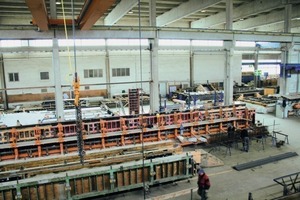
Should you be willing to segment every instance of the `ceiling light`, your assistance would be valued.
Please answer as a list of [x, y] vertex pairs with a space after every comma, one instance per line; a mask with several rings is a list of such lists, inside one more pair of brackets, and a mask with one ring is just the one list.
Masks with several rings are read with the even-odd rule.
[[133, 14], [133, 11], [131, 10], [127, 13], [132, 14]]
[[58, 1], [57, 0], [56, 4], [59, 5], [62, 3]]
[[245, 18], [240, 18], [240, 21], [243, 21], [244, 19]]
[[201, 10], [202, 13], [206, 12], [206, 10]]

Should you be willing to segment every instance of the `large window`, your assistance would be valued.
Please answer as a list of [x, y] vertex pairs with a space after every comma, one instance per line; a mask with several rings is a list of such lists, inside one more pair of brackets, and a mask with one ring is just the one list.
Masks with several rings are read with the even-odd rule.
[[130, 68], [113, 68], [112, 71], [112, 77], [117, 77], [126, 76], [130, 76]]
[[49, 72], [40, 72], [40, 79], [43, 80], [49, 80]]
[[92, 78], [99, 77], [103, 77], [103, 70], [101, 69], [86, 69], [88, 70], [84, 70], [84, 78]]
[[19, 74], [17, 73], [9, 73], [9, 81], [11, 82], [15, 82], [19, 81]]

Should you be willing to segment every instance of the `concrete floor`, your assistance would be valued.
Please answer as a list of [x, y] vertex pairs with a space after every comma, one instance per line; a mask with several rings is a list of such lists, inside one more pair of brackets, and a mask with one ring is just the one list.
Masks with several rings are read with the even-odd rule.
[[[296, 152], [300, 155], [300, 118], [293, 117], [286, 119], [277, 118], [270, 114], [257, 114], [256, 119], [261, 121], [265, 125], [269, 126], [270, 131], [276, 130], [289, 135], [289, 140], [290, 144], [286, 144], [279, 148], [272, 146], [271, 138], [268, 138], [264, 151], [261, 144], [252, 140], [249, 153], [243, 152], [238, 148], [233, 150], [231, 156], [225, 153], [225, 147], [211, 153], [224, 161], [225, 165], [220, 167], [206, 168], [205, 170], [210, 178], [212, 185], [208, 193], [209, 200], [247, 200], [250, 192], [254, 200], [267, 200], [282, 196], [283, 192], [283, 187], [273, 181], [274, 178], [297, 172], [300, 172], [300, 157], [296, 156], [250, 169], [239, 171], [234, 170], [232, 166], [255, 160], [288, 152]], [[165, 199], [184, 200], [199, 200], [200, 198], [196, 193], [196, 189], [191, 193], [191, 189], [197, 188], [197, 177], [187, 180], [180, 181], [175, 184], [165, 184], [150, 188], [150, 192], [144, 196], [143, 190], [137, 190], [125, 193], [113, 195], [108, 197], [100, 197], [94, 199], [125, 200], [135, 200], [142, 199], [161, 200]], [[203, 148], [203, 146], [198, 146], [194, 147], [188, 147], [192, 149], [199, 148]], [[299, 196], [292, 199], [300, 199], [300, 193]], [[283, 137], [278, 136], [279, 139], [283, 140]], [[209, 149], [204, 149], [208, 151]]]

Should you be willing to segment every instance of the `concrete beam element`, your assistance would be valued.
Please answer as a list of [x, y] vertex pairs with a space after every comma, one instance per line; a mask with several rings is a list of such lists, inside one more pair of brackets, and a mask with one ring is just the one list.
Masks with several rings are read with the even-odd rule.
[[284, 20], [283, 19], [284, 11], [276, 11], [265, 15], [261, 15], [257, 17], [251, 18], [241, 21], [235, 22], [233, 25], [233, 29], [236, 30], [249, 30], [260, 26], [277, 23]]
[[233, 1], [231, 0], [226, 0], [226, 29], [228, 30], [232, 30], [233, 26]]
[[149, 25], [153, 27], [156, 27], [156, 9], [157, 11], [156, 6], [156, 0], [150, 0], [149, 5]]
[[[285, 10], [280, 10], [282, 11], [275, 11], [266, 15], [263, 15], [245, 20], [237, 22], [234, 23], [233, 28], [236, 30], [247, 30], [255, 28], [272, 24], [280, 23], [284, 22], [285, 12]], [[295, 5], [297, 6], [293, 6], [292, 10], [291, 19], [295, 19], [300, 17], [300, 5]], [[266, 29], [266, 31], [272, 30], [270, 29]], [[276, 29], [278, 30], [282, 30], [281, 27], [280, 29]], [[262, 31], [265, 29], [259, 29]]]
[[118, 4], [107, 16], [104, 20], [104, 25], [112, 25], [114, 24], [119, 20], [134, 7], [138, 4], [138, 0], [123, 0], [118, 3]]
[[284, 32], [289, 33], [291, 32], [291, 22], [292, 8], [292, 4], [287, 4], [286, 6], [285, 4], [284, 15]]
[[173, 22], [183, 18], [196, 12], [207, 8], [223, 1], [224, 0], [208, 0], [210, 1], [204, 0], [188, 0], [190, 1], [181, 4], [177, 7], [157, 17], [157, 26], [164, 26], [169, 24]]
[[60, 116], [64, 121], [64, 112], [63, 97], [61, 83], [61, 74], [60, 67], [59, 50], [58, 41], [55, 37], [53, 40], [52, 65], [52, 66], [54, 74], [55, 92], [55, 102], [56, 108], [57, 120]]
[[[233, 9], [233, 20], [239, 20], [237, 19], [248, 17], [252, 15], [256, 15], [260, 13], [275, 9], [277, 8], [284, 7], [284, 4], [282, 4], [282, 1], [266, 0], [263, 1], [259, 0], [255, 0], [255, 1], [245, 4]], [[209, 28], [226, 22], [226, 12], [221, 12], [219, 13], [199, 20], [191, 23], [191, 27], [194, 28]]]
[[51, 19], [57, 19], [57, 10], [56, 1], [50, 1], [50, 15]]
[[33, 17], [34, 21], [35, 24], [43, 31], [47, 31], [49, 30], [48, 25], [48, 16], [46, 7], [45, 2], [44, 0], [27, 0], [25, 1]]
[[[284, 29], [284, 24], [283, 22], [279, 22], [279, 23], [267, 25], [256, 28], [257, 31], [274, 32], [282, 32]], [[293, 20], [291, 23], [291, 33], [299, 33], [300, 31], [299, 32], [300, 24], [300, 20]]]
[[[157, 33], [157, 39], [184, 39], [189, 40], [193, 39], [197, 40], [222, 40], [259, 41], [282, 42], [288, 42], [288, 43], [292, 41], [300, 43], [300, 34], [282, 33], [265, 33], [261, 32], [249, 31], [238, 31], [218, 30], [218, 33], [214, 30], [195, 29], [169, 28], [163, 28], [147, 27], [141, 29], [141, 38], [144, 39], [155, 38]], [[76, 39], [97, 39], [101, 38], [114, 39], [138, 39], [140, 35], [138, 27], [119, 27], [115, 26], [108, 29], [104, 27], [100, 27], [96, 30], [92, 30], [82, 31], [76, 30]], [[38, 32], [34, 30], [0, 30], [0, 39], [54, 39], [54, 32]], [[56, 32], [55, 36], [59, 39], [65, 39], [65, 32], [62, 30]]]
[[224, 68], [225, 72], [224, 83], [224, 101], [225, 105], [232, 105], [233, 99], [233, 59], [233, 42], [231, 41], [226, 41], [225, 43], [224, 41], [225, 52], [225, 56], [226, 56], [225, 60], [226, 60]]
[[[153, 111], [159, 111], [160, 100], [159, 95], [159, 79], [158, 60], [158, 36], [157, 31], [154, 38], [149, 40], [150, 59], [151, 63], [151, 74], [150, 91], [150, 109]], [[155, 27], [156, 27], [156, 0], [150, 0], [149, 21], [150, 26]]]

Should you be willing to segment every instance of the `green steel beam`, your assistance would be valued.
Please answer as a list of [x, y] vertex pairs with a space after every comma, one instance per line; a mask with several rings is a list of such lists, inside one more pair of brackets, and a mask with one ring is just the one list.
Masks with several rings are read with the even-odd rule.
[[[22, 193], [21, 195], [22, 188], [28, 188], [32, 187], [36, 189], [38, 195], [38, 187], [42, 184], [45, 188], [47, 184], [51, 184], [52, 186], [57, 183], [65, 183], [65, 193], [67, 200], [80, 199], [108, 194], [116, 192], [125, 191], [137, 188], [143, 187], [143, 183], [137, 178], [136, 183], [122, 186], [118, 187], [115, 186], [117, 173], [122, 173], [126, 171], [142, 169], [141, 170], [149, 169], [148, 179], [144, 181], [149, 187], [156, 184], [174, 181], [189, 178], [193, 176], [193, 160], [191, 155], [185, 154], [181, 154], [179, 155], [175, 155], [162, 158], [158, 158], [150, 160], [145, 160], [143, 165], [142, 161], [126, 163], [121, 164], [108, 167], [99, 167], [85, 170], [85, 174], [81, 171], [69, 171], [68, 174], [63, 173], [59, 173], [54, 175], [49, 176], [35, 177], [21, 180], [17, 182], [15, 181], [0, 183], [0, 191], [4, 191], [9, 190], [17, 194], [16, 199], [18, 195], [22, 198]], [[82, 191], [84, 191], [83, 182], [84, 178], [88, 178], [91, 183], [91, 177], [101, 176], [103, 181], [102, 183], [103, 187], [103, 191], [99, 191], [99, 187], [97, 186], [98, 190], [94, 191], [90, 188], [89, 192], [80, 194], [76, 191], [76, 180], [81, 180]], [[171, 162], [173, 166], [175, 162], [178, 168], [178, 162], [182, 162], [183, 166], [183, 170], [176, 175], [174, 175], [174, 169], [169, 169], [173, 172], [171, 177], [163, 176], [162, 172], [161, 179], [155, 180], [155, 174], [156, 176], [155, 167], [160, 165], [162, 169], [163, 165], [167, 166]], [[111, 189], [106, 189], [104, 178], [105, 176], [109, 176], [109, 181], [110, 183], [109, 188]], [[70, 180], [73, 180], [74, 184], [74, 195], [71, 189]], [[124, 184], [124, 177], [123, 182]]]

